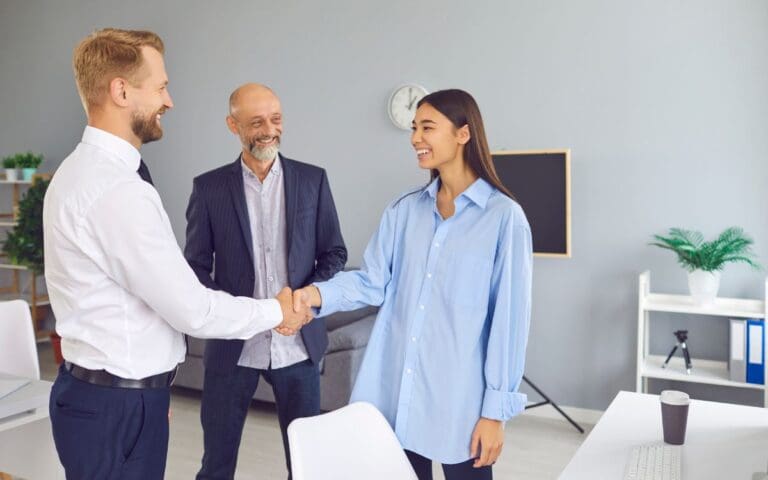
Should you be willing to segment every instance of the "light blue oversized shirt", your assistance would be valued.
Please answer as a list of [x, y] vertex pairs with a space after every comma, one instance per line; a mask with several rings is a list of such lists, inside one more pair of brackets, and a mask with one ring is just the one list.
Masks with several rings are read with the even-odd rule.
[[405, 196], [387, 207], [377, 231], [366, 248], [361, 271], [341, 272], [327, 282], [316, 283], [323, 299], [319, 316], [369, 305], [381, 305], [350, 400], [372, 402], [390, 422], [404, 448], [447, 465], [469, 460], [471, 436], [479, 417], [506, 421], [525, 409], [526, 395], [517, 392], [523, 374], [530, 315], [532, 264], [532, 245], [529, 224], [520, 206], [480, 178], [455, 199], [455, 215], [443, 221], [435, 202], [440, 179], [435, 179], [427, 188]]

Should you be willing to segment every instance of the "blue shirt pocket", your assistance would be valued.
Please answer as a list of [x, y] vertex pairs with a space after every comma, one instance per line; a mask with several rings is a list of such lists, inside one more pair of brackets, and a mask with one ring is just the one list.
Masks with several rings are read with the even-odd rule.
[[447, 298], [451, 299], [451, 303], [461, 307], [476, 308], [487, 307], [490, 291], [490, 279], [492, 271], [492, 261], [486, 256], [468, 252], [456, 252], [450, 259], [451, 264], [447, 267], [447, 273], [449, 277], [446, 282], [447, 292]]

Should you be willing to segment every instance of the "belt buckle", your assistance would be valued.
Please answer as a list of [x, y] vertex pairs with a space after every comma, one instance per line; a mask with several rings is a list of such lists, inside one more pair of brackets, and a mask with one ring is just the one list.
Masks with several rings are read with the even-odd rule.
[[169, 371], [170, 378], [167, 385], [168, 387], [172, 386], [177, 376], [178, 370], [178, 364], [170, 373]]

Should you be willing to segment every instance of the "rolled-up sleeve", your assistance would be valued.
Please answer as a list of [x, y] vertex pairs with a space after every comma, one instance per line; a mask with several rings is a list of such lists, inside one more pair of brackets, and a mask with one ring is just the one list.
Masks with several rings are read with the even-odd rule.
[[491, 324], [484, 371], [486, 384], [482, 407], [482, 417], [505, 421], [523, 411], [527, 400], [526, 395], [518, 392], [523, 375], [530, 320], [532, 272], [532, 243], [530, 229], [524, 218], [516, 221], [512, 217], [501, 235], [493, 270], [491, 295], [489, 309]]

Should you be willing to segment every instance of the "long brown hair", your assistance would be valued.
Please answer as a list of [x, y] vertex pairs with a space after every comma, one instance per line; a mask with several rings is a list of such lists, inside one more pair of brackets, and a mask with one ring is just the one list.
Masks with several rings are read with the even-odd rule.
[[[450, 120], [457, 130], [467, 124], [470, 134], [470, 141], [464, 145], [464, 158], [474, 173], [481, 178], [509, 197], [514, 199], [514, 195], [503, 185], [496, 172], [492, 159], [486, 136], [482, 119], [478, 105], [470, 94], [460, 89], [446, 89], [431, 93], [422, 98], [417, 105], [429, 104]], [[440, 174], [436, 169], [430, 171], [432, 181]]]

